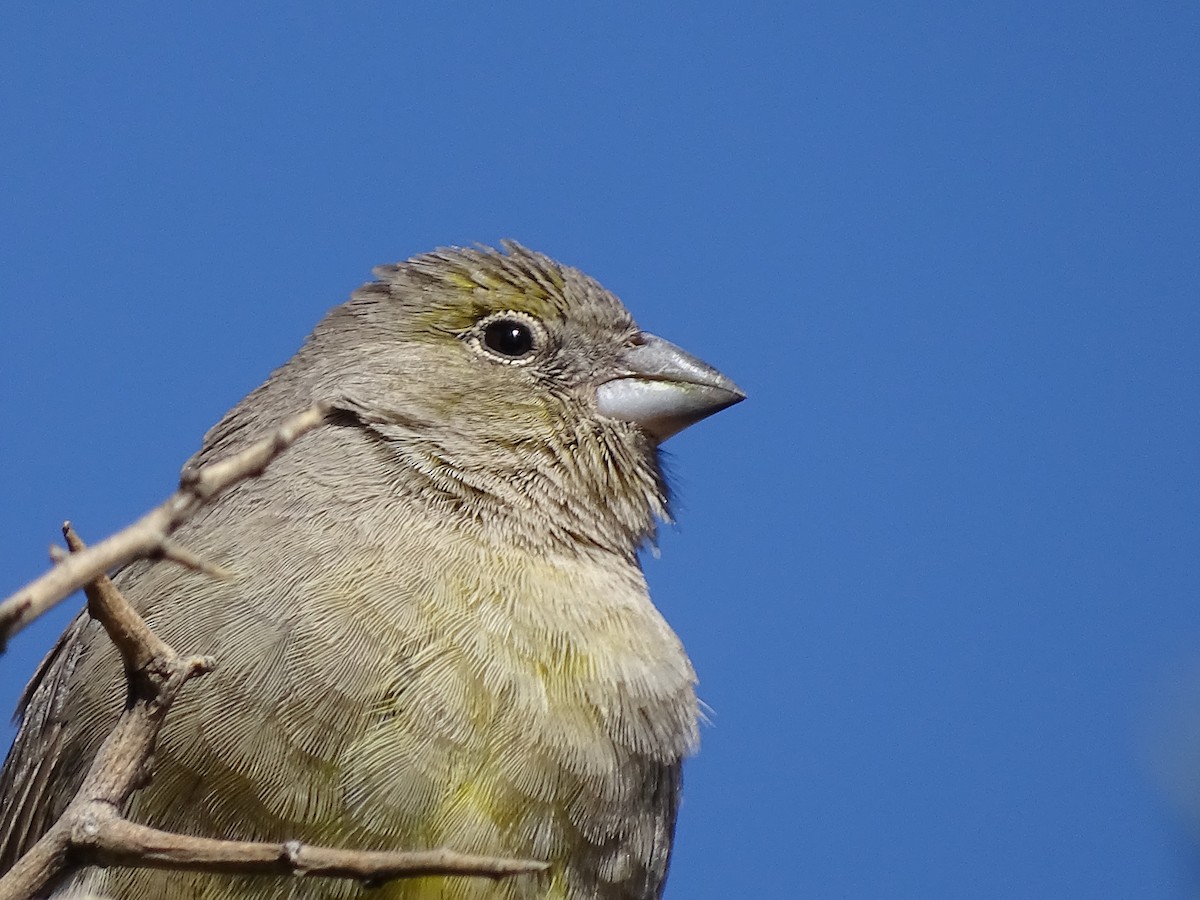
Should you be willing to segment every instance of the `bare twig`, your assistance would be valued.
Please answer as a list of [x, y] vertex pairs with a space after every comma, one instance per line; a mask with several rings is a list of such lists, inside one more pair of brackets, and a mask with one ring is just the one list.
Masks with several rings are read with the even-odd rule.
[[[146, 781], [145, 772], [166, 713], [186, 680], [209, 671], [214, 662], [208, 657], [183, 657], [154, 634], [106, 576], [101, 574], [87, 586], [89, 613], [101, 623], [123, 658], [130, 688], [126, 709], [96, 755], [81, 788], [59, 819], [0, 881], [0, 900], [22, 900], [42, 894], [66, 874], [78, 824], [98, 805], [117, 815], [131, 795]], [[64, 530], [73, 558], [89, 553], [69, 524]]]
[[184, 567], [207, 575], [218, 580], [223, 580], [232, 576], [230, 571], [206, 560], [171, 537], [164, 537], [160, 543], [159, 552], [162, 558], [172, 561]]
[[225, 459], [183, 473], [178, 490], [162, 504], [131, 525], [80, 553], [74, 553], [58, 562], [47, 572], [0, 603], [0, 653], [14, 635], [48, 609], [98, 577], [134, 559], [164, 557], [207, 571], [212, 566], [170, 541], [170, 535], [210, 500], [238, 482], [259, 475], [269, 463], [302, 436], [324, 422], [329, 411], [326, 405], [318, 404], [288, 419], [270, 436]]
[[[101, 575], [85, 587], [89, 615], [101, 624], [121, 655], [127, 673], [134, 673], [151, 668], [158, 661], [170, 661], [177, 657], [175, 651], [157, 636], [120, 593], [107, 575]], [[63, 528], [64, 537], [72, 553], [86, 552], [86, 546], [70, 524], [66, 523]]]
[[88, 847], [96, 861], [105, 865], [133, 864], [142, 867], [235, 874], [284, 875], [349, 878], [375, 885], [398, 878], [444, 875], [468, 875], [496, 878], [545, 870], [545, 863], [498, 859], [461, 854], [446, 850], [418, 851], [358, 851], [309, 845], [296, 841], [281, 843], [244, 842], [210, 839], [161, 831], [114, 816], [109, 808], [99, 808], [97, 818], [80, 824], [81, 834], [75, 846]]
[[[359, 851], [304, 845], [295, 841], [278, 844], [218, 840], [167, 832], [130, 822], [121, 813], [129, 798], [147, 782], [147, 769], [166, 715], [184, 683], [214, 667], [211, 657], [183, 657], [154, 633], [106, 575], [99, 575], [86, 588], [90, 615], [101, 623], [123, 658], [130, 690], [126, 708], [96, 756], [80, 789], [60, 818], [0, 880], [0, 900], [24, 900], [45, 894], [78, 866], [131, 866], [225, 873], [283, 874], [352, 878], [372, 885], [397, 878], [427, 875], [459, 875], [497, 878], [545, 870], [545, 863], [464, 855], [445, 850], [418, 852]], [[90, 552], [68, 524], [63, 530], [74, 557]]]

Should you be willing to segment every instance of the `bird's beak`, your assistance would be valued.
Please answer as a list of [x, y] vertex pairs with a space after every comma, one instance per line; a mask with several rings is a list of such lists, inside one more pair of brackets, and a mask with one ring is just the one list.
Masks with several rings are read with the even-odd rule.
[[734, 383], [712, 367], [659, 337], [642, 332], [624, 353], [611, 379], [599, 385], [596, 396], [599, 411], [604, 415], [638, 424], [660, 443], [690, 425], [745, 399], [745, 395]]

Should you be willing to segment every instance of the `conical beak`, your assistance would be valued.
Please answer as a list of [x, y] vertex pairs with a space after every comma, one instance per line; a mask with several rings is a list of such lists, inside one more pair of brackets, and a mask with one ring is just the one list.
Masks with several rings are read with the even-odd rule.
[[745, 399], [745, 395], [734, 383], [712, 367], [659, 337], [644, 332], [639, 335], [635, 344], [626, 350], [613, 377], [597, 387], [597, 404], [602, 415], [637, 423], [660, 443], [690, 425]]

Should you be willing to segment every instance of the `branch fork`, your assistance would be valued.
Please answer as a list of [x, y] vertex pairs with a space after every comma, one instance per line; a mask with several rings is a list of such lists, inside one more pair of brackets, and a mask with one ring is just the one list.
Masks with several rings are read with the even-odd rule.
[[258, 475], [301, 436], [327, 421], [328, 407], [319, 404], [287, 420], [273, 434], [230, 457], [197, 469], [185, 469], [175, 494], [136, 523], [88, 548], [67, 522], [63, 527], [69, 553], [54, 553], [55, 567], [0, 604], [0, 648], [28, 623], [81, 587], [85, 589], [89, 614], [101, 623], [123, 659], [129, 690], [127, 706], [93, 762], [80, 789], [61, 817], [0, 881], [0, 900], [27, 900], [45, 895], [76, 868], [86, 866], [127, 866], [222, 873], [348, 878], [371, 886], [400, 878], [434, 875], [476, 876], [497, 879], [546, 870], [547, 863], [466, 855], [443, 849], [416, 852], [360, 851], [310, 845], [295, 841], [277, 843], [226, 841], [167, 832], [130, 821], [121, 814], [131, 796], [147, 783], [150, 764], [166, 715], [186, 683], [211, 671], [217, 662], [211, 657], [182, 655], [155, 634], [105, 573], [138, 558], [162, 558], [221, 578], [225, 573], [172, 540], [172, 531], [235, 483]]

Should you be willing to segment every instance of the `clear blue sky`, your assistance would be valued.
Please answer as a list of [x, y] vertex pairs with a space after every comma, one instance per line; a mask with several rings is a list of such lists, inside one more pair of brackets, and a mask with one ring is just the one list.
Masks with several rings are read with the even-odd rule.
[[[692, 651], [713, 719], [688, 774], [669, 898], [1187, 897], [1200, 887], [1200, 513], [1196, 473], [1200, 440], [1200, 6], [1194, 3], [821, 2], [750, 4], [385, 3], [9, 4], [0, 17], [0, 585], [6, 593], [37, 573], [64, 517], [96, 540], [163, 498], [208, 425], [293, 351], [320, 315], [384, 263], [441, 245], [515, 238], [587, 270], [621, 295], [643, 324], [723, 368], [751, 399], [670, 442], [681, 520], [646, 566], [658, 602]], [[6, 710], [67, 616], [66, 609], [0, 658], [0, 706]]]

